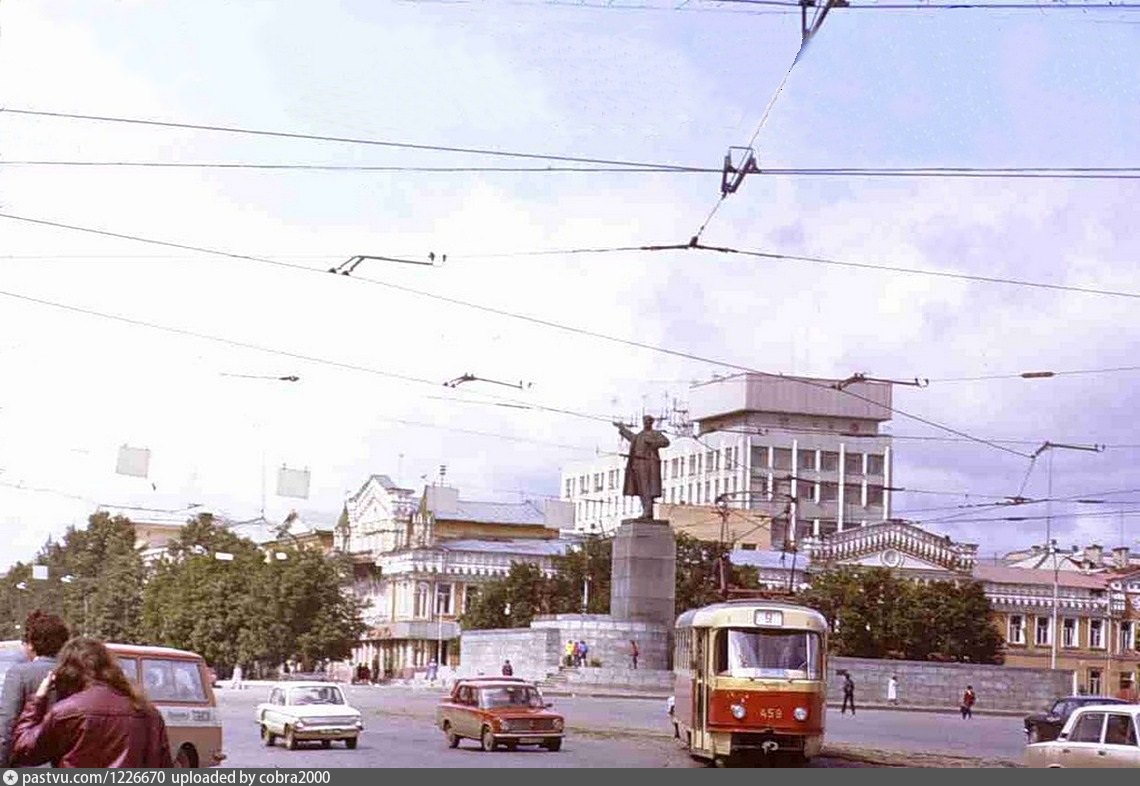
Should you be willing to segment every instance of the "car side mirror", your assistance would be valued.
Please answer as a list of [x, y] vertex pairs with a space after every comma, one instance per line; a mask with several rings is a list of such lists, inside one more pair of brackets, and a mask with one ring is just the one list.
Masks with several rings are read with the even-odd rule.
[[551, 708], [553, 707], [553, 703], [549, 702], [547, 702], [544, 704], [544, 708]]

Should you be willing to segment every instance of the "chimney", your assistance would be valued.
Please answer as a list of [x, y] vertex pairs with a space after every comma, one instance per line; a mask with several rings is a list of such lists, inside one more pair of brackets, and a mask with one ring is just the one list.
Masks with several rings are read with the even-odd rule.
[[1097, 544], [1093, 544], [1085, 547], [1085, 560], [1091, 568], [1098, 568], [1102, 567], [1103, 557], [1103, 549], [1101, 545]]
[[1126, 570], [1130, 565], [1130, 551], [1128, 546], [1120, 546], [1112, 549], [1114, 567], [1118, 570]]

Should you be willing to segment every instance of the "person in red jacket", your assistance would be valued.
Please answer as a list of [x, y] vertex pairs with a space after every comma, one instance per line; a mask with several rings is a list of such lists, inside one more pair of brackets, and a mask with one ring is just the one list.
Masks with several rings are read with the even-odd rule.
[[976, 695], [971, 685], [968, 685], [963, 695], [961, 706], [961, 712], [963, 719], [972, 718], [972, 708], [976, 702]]
[[[27, 703], [15, 726], [10, 755], [10, 766], [36, 766], [48, 763], [61, 768], [171, 768], [173, 764], [165, 724], [161, 714], [127, 678], [115, 659], [101, 642], [87, 637], [75, 637], [63, 646], [57, 657], [58, 665], [41, 683], [36, 693]], [[49, 709], [47, 695], [54, 687], [57, 701]]]

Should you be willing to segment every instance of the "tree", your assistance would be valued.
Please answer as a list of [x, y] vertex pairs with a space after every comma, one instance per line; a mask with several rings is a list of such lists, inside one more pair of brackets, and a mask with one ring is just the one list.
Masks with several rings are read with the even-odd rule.
[[552, 613], [552, 598], [557, 586], [556, 580], [546, 577], [541, 569], [534, 563], [514, 562], [506, 576], [485, 584], [477, 599], [458, 620], [464, 629], [527, 627], [536, 615]]
[[1001, 662], [1002, 637], [990, 622], [992, 609], [980, 583], [935, 582], [927, 585], [917, 584], [883, 568], [842, 567], [814, 574], [811, 588], [801, 593], [798, 600], [818, 610], [828, 619], [831, 630], [831, 648], [836, 654], [870, 658], [897, 657], [925, 661], [934, 657], [982, 663]]
[[758, 571], [748, 566], [731, 565], [729, 544], [707, 541], [702, 541], [680, 532], [676, 536], [676, 551], [675, 608], [678, 615], [689, 609], [699, 608], [722, 600], [724, 588], [721, 576], [721, 565], [724, 560], [728, 568], [725, 577], [728, 587], [759, 588]]
[[[612, 562], [612, 540], [607, 538], [591, 537], [581, 544], [568, 550], [566, 554], [554, 558], [556, 574], [549, 590], [551, 613], [576, 613], [609, 614], [610, 608]], [[582, 601], [589, 587], [587, 601], [584, 608]]]

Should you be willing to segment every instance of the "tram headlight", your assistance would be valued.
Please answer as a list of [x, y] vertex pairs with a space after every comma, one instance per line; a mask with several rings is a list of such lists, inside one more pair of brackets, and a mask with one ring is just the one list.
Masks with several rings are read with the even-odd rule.
[[746, 715], [746, 708], [741, 704], [733, 704], [730, 708], [733, 717], [741, 721]]
[[807, 720], [808, 716], [808, 712], [807, 708], [803, 707], [798, 707], [794, 709], [793, 714], [795, 720], [802, 722]]

